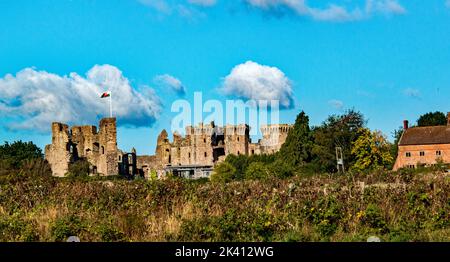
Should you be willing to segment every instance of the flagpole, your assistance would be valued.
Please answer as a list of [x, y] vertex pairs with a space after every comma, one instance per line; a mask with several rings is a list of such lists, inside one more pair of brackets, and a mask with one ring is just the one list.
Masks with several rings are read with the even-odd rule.
[[110, 94], [109, 98], [110, 96], [110, 104], [109, 102], [110, 106], [110, 118], [112, 118], [112, 92], [111, 91], [109, 92]]

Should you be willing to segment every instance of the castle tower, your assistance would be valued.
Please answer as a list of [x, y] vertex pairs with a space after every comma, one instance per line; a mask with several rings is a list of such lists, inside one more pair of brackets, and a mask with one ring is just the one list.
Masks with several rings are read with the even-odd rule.
[[232, 125], [227, 125], [225, 129], [225, 155], [232, 154], [239, 155], [243, 154], [244, 155], [248, 155], [249, 145], [250, 141], [249, 134], [250, 129], [248, 125], [244, 124], [234, 126]]
[[289, 132], [293, 127], [292, 125], [284, 124], [272, 124], [270, 125], [265, 125], [261, 126], [262, 139], [261, 140], [261, 148], [264, 153], [274, 153], [279, 150], [286, 140], [287, 136]]
[[104, 175], [118, 175], [118, 161], [117, 157], [118, 153], [117, 142], [117, 135], [116, 118], [103, 118], [100, 122], [100, 129], [98, 135], [99, 147], [99, 151], [98, 172]]
[[169, 140], [167, 131], [164, 129], [159, 135], [157, 141], [156, 152], [156, 156], [162, 165], [168, 165], [172, 164], [172, 160], [171, 149], [172, 146]]
[[54, 176], [63, 177], [67, 173], [70, 161], [72, 156], [71, 151], [73, 152], [73, 148], [70, 142], [69, 131], [69, 126], [64, 124], [53, 122], [52, 125], [52, 144], [45, 146], [45, 157], [51, 167]]

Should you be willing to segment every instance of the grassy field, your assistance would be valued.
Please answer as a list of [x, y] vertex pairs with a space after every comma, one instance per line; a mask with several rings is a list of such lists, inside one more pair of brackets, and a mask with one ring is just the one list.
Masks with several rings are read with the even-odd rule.
[[48, 175], [48, 166], [36, 160], [15, 171], [0, 171], [0, 241], [64, 241], [68, 236], [75, 235], [80, 237], [81, 241], [365, 241], [369, 236], [376, 235], [384, 241], [450, 241], [450, 177], [447, 173], [424, 171], [402, 171], [397, 173], [385, 171], [376, 171], [366, 174], [329, 175], [325, 174], [304, 176], [300, 174], [286, 179], [271, 178], [263, 180], [214, 183], [205, 180], [189, 181], [178, 179], [169, 179], [162, 181], [154, 181], [95, 178], [54, 178]]

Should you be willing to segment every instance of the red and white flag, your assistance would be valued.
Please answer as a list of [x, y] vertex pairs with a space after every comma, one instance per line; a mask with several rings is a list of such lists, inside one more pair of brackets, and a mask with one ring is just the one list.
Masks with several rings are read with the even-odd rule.
[[103, 93], [102, 94], [100, 98], [105, 98], [110, 97], [111, 93], [112, 92], [108, 91]]
[[102, 93], [103, 94], [99, 97], [101, 98], [105, 98], [109, 97], [110, 98], [109, 101], [109, 106], [110, 116], [111, 118], [113, 114], [112, 113], [112, 100], [111, 91], [109, 91]]

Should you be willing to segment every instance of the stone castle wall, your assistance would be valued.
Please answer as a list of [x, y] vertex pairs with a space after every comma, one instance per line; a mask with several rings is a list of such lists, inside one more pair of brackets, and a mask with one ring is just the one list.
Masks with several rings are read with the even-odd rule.
[[224, 127], [217, 127], [212, 123], [207, 125], [191, 126], [186, 127], [186, 135], [183, 137], [175, 132], [172, 143], [170, 140], [167, 131], [163, 130], [157, 138], [157, 144], [154, 156], [138, 156], [138, 168], [147, 170], [146, 177], [151, 170], [157, 170], [161, 176], [161, 170], [168, 166], [183, 166], [187, 165], [206, 166], [212, 166], [224, 160], [226, 156], [230, 154], [239, 155], [251, 155], [277, 152], [285, 141], [288, 133], [293, 125], [265, 125], [261, 130], [264, 137], [256, 143], [252, 143], [249, 135], [250, 127], [244, 124], [240, 125], [228, 125]]
[[53, 175], [62, 177], [68, 172], [69, 164], [81, 159], [86, 159], [90, 164], [90, 172], [94, 174], [96, 173], [104, 175], [117, 175], [119, 171], [118, 168], [118, 159], [121, 154], [117, 147], [116, 132], [116, 118], [103, 118], [100, 123], [100, 129], [98, 133], [96, 126], [73, 126], [70, 130], [68, 125], [60, 123], [52, 123], [52, 144], [45, 146], [45, 156], [52, 169]]
[[212, 123], [207, 125], [191, 126], [186, 127], [186, 135], [183, 137], [177, 133], [173, 134], [173, 139], [171, 143], [167, 131], [163, 130], [158, 136], [155, 154], [151, 156], [137, 155], [134, 149], [132, 153], [124, 154], [117, 146], [117, 131], [115, 118], [104, 118], [100, 122], [98, 131], [96, 126], [73, 126], [70, 130], [68, 125], [60, 123], [52, 123], [52, 144], [45, 146], [45, 156], [50, 165], [54, 176], [63, 176], [68, 172], [69, 164], [81, 159], [86, 159], [90, 164], [90, 174], [112, 175], [123, 174], [127, 176], [141, 174], [148, 178], [151, 172], [156, 172], [160, 178], [166, 166], [184, 166], [188, 165], [199, 166], [212, 166], [224, 160], [228, 154], [240, 155], [249, 155], [269, 153], [273, 153], [279, 150], [292, 126], [288, 125], [271, 125], [262, 127], [263, 138], [256, 143], [252, 143], [249, 134], [250, 129], [248, 125], [228, 125], [224, 127], [217, 127]]

